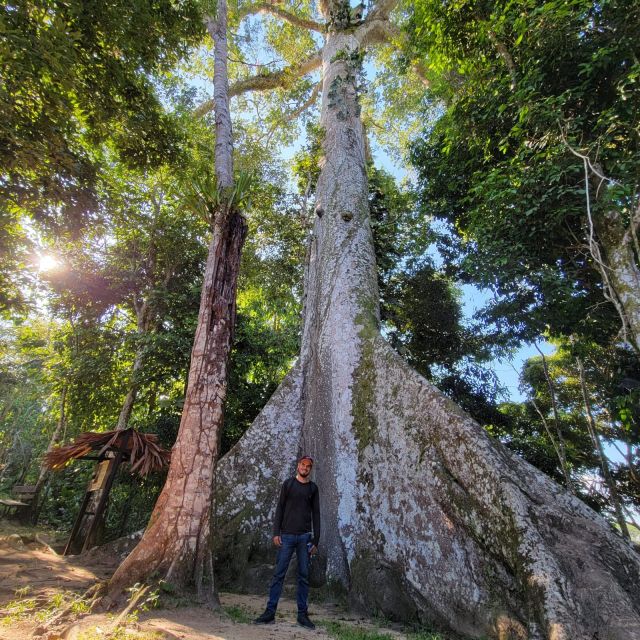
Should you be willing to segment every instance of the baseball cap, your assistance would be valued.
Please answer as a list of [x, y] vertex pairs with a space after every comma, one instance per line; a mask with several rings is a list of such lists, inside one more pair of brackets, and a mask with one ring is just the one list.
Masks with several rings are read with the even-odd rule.
[[298, 463], [302, 462], [304, 460], [309, 460], [313, 465], [314, 461], [314, 458], [309, 455], [303, 455], [298, 459]]

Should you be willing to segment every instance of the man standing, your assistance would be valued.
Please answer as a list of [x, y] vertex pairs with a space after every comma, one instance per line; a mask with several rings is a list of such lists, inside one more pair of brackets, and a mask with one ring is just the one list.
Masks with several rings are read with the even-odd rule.
[[282, 486], [274, 520], [273, 541], [278, 548], [276, 567], [270, 586], [269, 598], [266, 611], [254, 621], [257, 625], [273, 623], [284, 580], [292, 556], [295, 549], [298, 564], [297, 603], [298, 612], [297, 624], [310, 629], [316, 628], [308, 616], [307, 603], [309, 588], [309, 573], [310, 557], [316, 553], [320, 535], [319, 493], [317, 485], [309, 479], [314, 460], [306, 454], [298, 460], [296, 476], [285, 481]]

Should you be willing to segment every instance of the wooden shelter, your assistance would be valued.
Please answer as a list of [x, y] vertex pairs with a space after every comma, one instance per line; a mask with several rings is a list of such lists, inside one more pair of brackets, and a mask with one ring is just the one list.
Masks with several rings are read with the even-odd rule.
[[153, 471], [158, 471], [168, 466], [170, 459], [170, 452], [161, 447], [155, 434], [140, 433], [131, 428], [101, 433], [87, 432], [82, 434], [71, 444], [56, 448], [45, 456], [45, 463], [53, 470], [59, 470], [75, 459], [92, 460], [97, 462], [64, 552], [64, 556], [79, 548], [82, 553], [89, 548], [93, 538], [104, 518], [110, 491], [121, 463], [129, 463], [131, 472], [143, 476]]

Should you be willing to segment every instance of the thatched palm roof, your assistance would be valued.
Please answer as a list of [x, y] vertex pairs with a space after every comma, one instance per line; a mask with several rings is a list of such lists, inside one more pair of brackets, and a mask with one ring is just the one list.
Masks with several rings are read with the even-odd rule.
[[65, 466], [70, 460], [80, 458], [94, 452], [100, 457], [110, 450], [116, 452], [121, 451], [131, 466], [131, 471], [143, 476], [152, 471], [158, 471], [169, 465], [170, 453], [159, 445], [157, 436], [153, 434], [140, 433], [132, 429], [127, 429], [101, 433], [87, 432], [82, 434], [71, 444], [57, 448], [47, 454], [44, 459], [46, 465], [53, 470], [58, 470]]

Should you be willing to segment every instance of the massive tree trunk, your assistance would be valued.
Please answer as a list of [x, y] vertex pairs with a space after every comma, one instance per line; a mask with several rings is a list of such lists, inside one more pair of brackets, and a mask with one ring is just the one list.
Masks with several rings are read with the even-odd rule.
[[316, 567], [327, 582], [343, 586], [354, 603], [389, 616], [437, 624], [473, 638], [580, 640], [630, 640], [640, 638], [640, 557], [602, 518], [540, 472], [508, 451], [396, 355], [379, 334], [375, 263], [368, 209], [364, 142], [357, 101], [357, 71], [360, 59], [356, 30], [340, 27], [336, 18], [345, 3], [328, 3], [329, 28], [323, 53], [323, 95], [321, 123], [325, 131], [323, 164], [317, 188], [316, 214], [307, 275], [302, 348], [299, 362], [242, 440], [220, 461], [217, 471], [217, 549], [222, 575], [231, 584], [267, 591], [261, 566], [270, 555], [270, 527], [279, 484], [292, 472], [297, 453], [309, 453], [317, 460], [313, 470], [321, 492], [322, 535]]
[[227, 384], [227, 365], [236, 314], [236, 292], [241, 253], [247, 229], [245, 220], [230, 198], [233, 180], [231, 121], [228, 108], [226, 20], [226, 0], [218, 0], [216, 19], [208, 24], [215, 43], [216, 150], [215, 163], [217, 187], [220, 191], [222, 204], [216, 209], [204, 278], [198, 321], [192, 352], [186, 395], [178, 436], [174, 446], [167, 480], [153, 511], [150, 522], [141, 541], [116, 572], [110, 582], [106, 604], [120, 596], [123, 588], [155, 576], [177, 587], [194, 586], [199, 601], [217, 605], [217, 596], [213, 576], [211, 545], [211, 518], [214, 483], [214, 469], [218, 454]]

